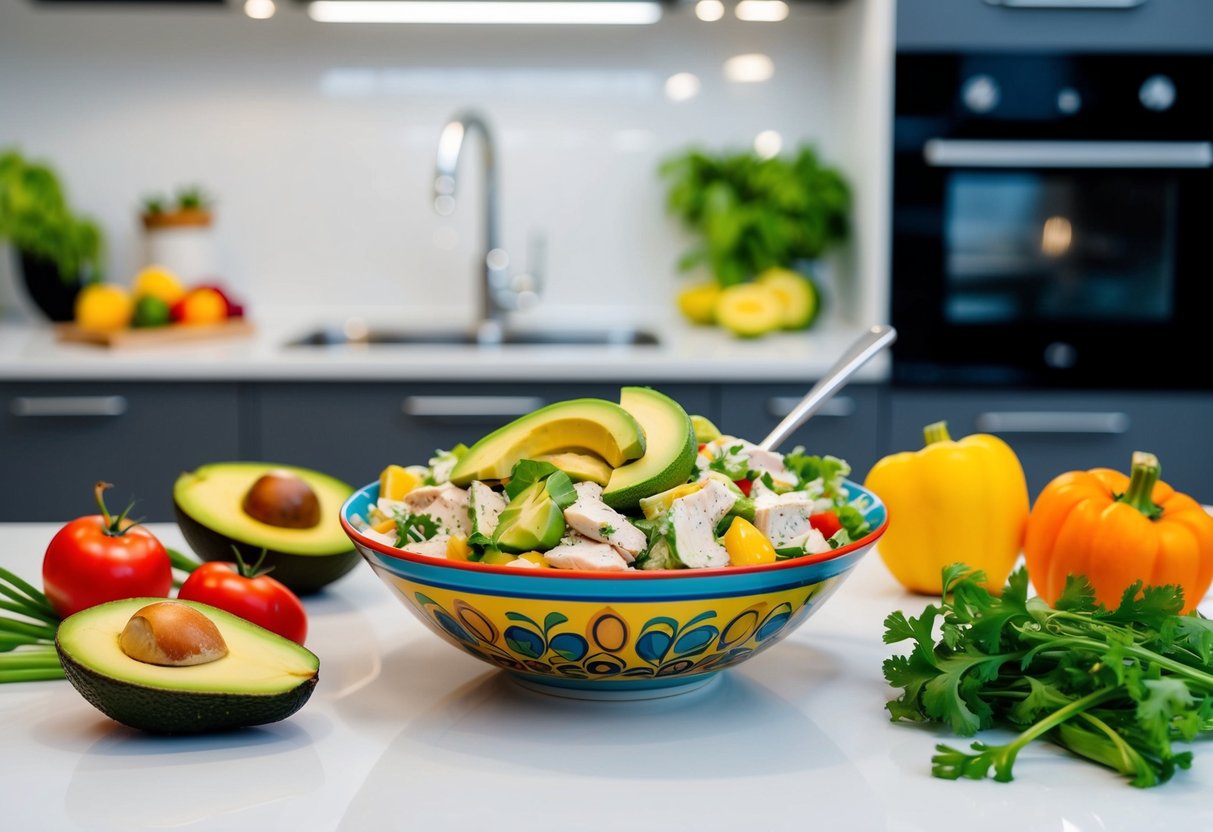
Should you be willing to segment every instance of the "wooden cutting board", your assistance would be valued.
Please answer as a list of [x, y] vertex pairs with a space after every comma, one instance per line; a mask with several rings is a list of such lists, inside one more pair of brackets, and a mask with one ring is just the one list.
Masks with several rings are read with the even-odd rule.
[[125, 348], [158, 347], [252, 335], [254, 328], [252, 323], [242, 318], [233, 318], [221, 323], [202, 325], [184, 325], [180, 324], [148, 328], [133, 328], [114, 331], [100, 331], [85, 329], [69, 323], [56, 325], [56, 337], [60, 342], [90, 344], [110, 348]]

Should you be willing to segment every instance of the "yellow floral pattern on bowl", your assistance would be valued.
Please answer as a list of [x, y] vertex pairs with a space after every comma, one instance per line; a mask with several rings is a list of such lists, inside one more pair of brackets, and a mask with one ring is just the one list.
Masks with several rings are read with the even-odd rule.
[[793, 629], [835, 590], [841, 575], [814, 584], [757, 595], [656, 602], [613, 602], [534, 599], [475, 594], [419, 584], [395, 576], [380, 574], [432, 631], [474, 656], [514, 673], [528, 675], [537, 681], [683, 679], [721, 670], [771, 645]]

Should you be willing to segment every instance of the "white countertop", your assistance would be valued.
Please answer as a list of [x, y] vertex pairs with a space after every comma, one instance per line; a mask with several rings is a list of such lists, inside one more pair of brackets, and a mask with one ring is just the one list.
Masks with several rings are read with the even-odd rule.
[[[322, 325], [335, 325], [355, 318], [371, 326], [406, 327], [408, 321], [425, 321], [427, 327], [443, 326], [443, 315], [376, 309], [313, 310], [298, 308], [252, 316], [257, 331], [251, 337], [150, 348], [115, 348], [59, 343], [47, 324], [0, 322], [0, 381], [305, 380], [330, 381], [602, 381], [665, 382], [784, 381], [801, 383], [817, 379], [863, 331], [862, 327], [829, 323], [808, 332], [774, 334], [755, 340], [736, 339], [716, 328], [695, 328], [673, 318], [643, 321], [641, 325], [662, 339], [656, 347], [604, 346], [509, 346], [493, 348], [470, 346], [285, 347], [286, 343]], [[592, 310], [571, 311], [549, 317], [555, 326], [570, 328], [583, 320], [590, 329], [612, 324], [594, 317]], [[855, 378], [862, 381], [882, 381], [889, 375], [888, 353], [873, 358]]]
[[[606, 703], [564, 700], [524, 691], [500, 673], [440, 641], [409, 615], [365, 566], [306, 603], [311, 617], [308, 646], [321, 657], [320, 685], [305, 708], [285, 722], [239, 732], [193, 738], [148, 737], [107, 720], [63, 681], [0, 685], [0, 801], [6, 830], [267, 829], [316, 830], [442, 829], [555, 830], [780, 830], [1109, 832], [1155, 828], [1213, 829], [1213, 749], [1196, 745], [1194, 768], [1155, 790], [1138, 791], [1099, 767], [1070, 759], [1043, 742], [1020, 753], [1013, 783], [936, 780], [928, 772], [935, 742], [965, 743], [942, 732], [889, 723], [883, 705], [893, 692], [882, 681], [881, 662], [898, 648], [881, 644], [882, 620], [894, 608], [917, 614], [926, 600], [900, 591], [873, 553], [826, 606], [787, 640], [697, 692], [662, 700]], [[55, 525], [0, 525], [3, 565], [34, 579]], [[151, 526], [169, 546], [183, 547], [175, 525]]]

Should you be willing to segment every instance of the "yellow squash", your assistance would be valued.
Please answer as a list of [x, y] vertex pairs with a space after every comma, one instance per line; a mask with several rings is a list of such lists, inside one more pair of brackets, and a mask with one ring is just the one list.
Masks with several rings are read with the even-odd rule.
[[888, 509], [889, 526], [877, 549], [894, 577], [914, 593], [937, 594], [941, 591], [941, 569], [949, 564], [962, 563], [986, 572], [986, 588], [999, 592], [1021, 551], [1029, 509], [1027, 486], [1021, 464], [1012, 449], [998, 437], [978, 433], [953, 442], [943, 421], [924, 428], [926, 446], [919, 451], [893, 454], [875, 463], [864, 484], [879, 496]]

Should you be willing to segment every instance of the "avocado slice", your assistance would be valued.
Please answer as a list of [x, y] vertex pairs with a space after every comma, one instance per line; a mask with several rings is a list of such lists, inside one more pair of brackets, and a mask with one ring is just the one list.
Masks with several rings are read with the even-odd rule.
[[[262, 462], [226, 462], [205, 465], [180, 475], [173, 486], [173, 500], [178, 523], [188, 544], [202, 559], [210, 561], [234, 561], [233, 545], [247, 563], [255, 563], [266, 549], [264, 566], [273, 568], [273, 576], [300, 595], [315, 592], [350, 571], [360, 559], [340, 524], [340, 507], [353, 492], [353, 487], [332, 477], [306, 468]], [[246, 497], [256, 483], [268, 474], [290, 474], [304, 481], [319, 501], [318, 523], [305, 529], [269, 524], [247, 513]]]
[[480, 439], [464, 454], [451, 473], [449, 481], [464, 488], [473, 480], [500, 481], [508, 476], [516, 462], [522, 459], [535, 459], [544, 455], [564, 452], [589, 453], [601, 458], [614, 469], [645, 454], [646, 442], [644, 433], [633, 417], [621, 406], [603, 399], [583, 398], [553, 403], [513, 421]]
[[227, 656], [202, 664], [175, 667], [151, 664], [131, 658], [119, 647], [119, 636], [134, 613], [163, 598], [133, 598], [96, 605], [65, 619], [57, 630], [56, 647], [67, 678], [84, 698], [112, 719], [143, 731], [172, 734], [218, 731], [279, 721], [295, 713], [307, 702], [318, 681], [319, 659], [302, 646], [220, 609], [196, 602], [176, 601], [199, 610], [216, 625], [228, 648]]
[[630, 510], [637, 507], [641, 498], [657, 494], [687, 482], [694, 467], [696, 455], [696, 441], [691, 419], [681, 405], [669, 397], [653, 389], [641, 387], [626, 387], [621, 390], [620, 404], [640, 424], [646, 436], [646, 452], [640, 459], [615, 469], [603, 492], [603, 501], [609, 506], [618, 510]]
[[506, 552], [519, 553], [536, 550], [545, 551], [559, 544], [566, 527], [563, 515], [564, 507], [553, 492], [558, 478], [563, 477], [563, 485], [571, 491], [571, 484], [567, 477], [559, 473], [532, 483], [515, 496], [501, 513], [492, 539], [495, 546]]
[[605, 486], [609, 480], [613, 469], [605, 460], [592, 454], [571, 452], [544, 454], [536, 457], [536, 461], [546, 461], [565, 473], [575, 482], [587, 481]]

